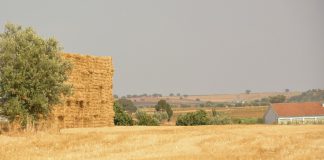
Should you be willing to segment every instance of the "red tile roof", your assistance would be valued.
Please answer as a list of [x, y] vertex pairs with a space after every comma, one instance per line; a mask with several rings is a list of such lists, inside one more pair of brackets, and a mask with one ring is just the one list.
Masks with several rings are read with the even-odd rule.
[[286, 117], [307, 116], [314, 116], [323, 115], [324, 117], [324, 107], [322, 107], [322, 104], [317, 102], [306, 102], [302, 103], [279, 103], [273, 104], [271, 105], [273, 109], [278, 115], [280, 117]]

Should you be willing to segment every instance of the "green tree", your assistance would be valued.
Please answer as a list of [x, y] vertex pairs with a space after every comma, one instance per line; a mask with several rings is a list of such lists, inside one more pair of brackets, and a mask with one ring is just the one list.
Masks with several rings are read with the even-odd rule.
[[208, 115], [207, 117], [207, 112], [203, 110], [199, 110], [195, 112], [185, 113], [187, 114], [182, 114], [177, 118], [176, 125], [181, 126], [185, 126], [202, 125], [207, 125], [209, 122], [210, 121]]
[[133, 125], [133, 121], [132, 117], [128, 115], [120, 105], [120, 104], [115, 101], [114, 105], [114, 109], [113, 107], [115, 114], [114, 119], [114, 123], [115, 125], [124, 126], [131, 126]]
[[251, 90], [246, 90], [245, 92], [246, 94], [250, 94], [251, 92]]
[[228, 115], [223, 112], [219, 112], [215, 110], [217, 109], [213, 108], [212, 111], [212, 116], [209, 121], [209, 124], [212, 125], [217, 125], [228, 124], [232, 123], [231, 119]]
[[135, 113], [137, 110], [137, 108], [131, 100], [124, 98], [120, 98], [122, 99], [119, 99], [115, 102], [118, 103], [126, 112], [131, 113]]
[[270, 96], [269, 99], [270, 103], [281, 103], [285, 102], [286, 98], [284, 95], [279, 95], [275, 96]]
[[160, 122], [159, 121], [159, 120], [149, 115], [145, 112], [141, 111], [137, 111], [135, 115], [137, 120], [138, 120], [137, 124], [139, 125], [148, 126], [158, 126]]
[[46, 118], [51, 112], [53, 105], [59, 104], [61, 95], [68, 95], [71, 90], [71, 86], [63, 83], [68, 79], [68, 75], [72, 68], [71, 64], [67, 61], [61, 58], [60, 53], [62, 49], [59, 44], [54, 38], [44, 39], [38, 35], [31, 27], [25, 28], [18, 25], [10, 24], [9, 23], [5, 25], [5, 29], [3, 33], [0, 33], [0, 92], [1, 102], [0, 107], [3, 113], [12, 120], [17, 116], [19, 116], [23, 125], [25, 125], [27, 121], [36, 121], [41, 117]]
[[158, 101], [157, 105], [155, 105], [155, 107], [156, 111], [160, 112], [164, 112], [165, 111], [168, 115], [168, 121], [170, 121], [170, 120], [173, 115], [173, 111], [170, 104], [167, 103], [166, 100], [162, 100]]

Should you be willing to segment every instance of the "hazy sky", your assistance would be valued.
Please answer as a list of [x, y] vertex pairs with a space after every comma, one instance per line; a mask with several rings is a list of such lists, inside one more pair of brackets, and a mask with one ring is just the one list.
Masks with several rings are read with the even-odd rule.
[[30, 0], [26, 1], [0, 0], [0, 24], [2, 33], [4, 23], [9, 22], [33, 27], [40, 34], [46, 37], [54, 36], [62, 43], [65, 52], [74, 52], [97, 55], [112, 55], [115, 68], [114, 85], [114, 92], [119, 95], [149, 93], [158, 93], [167, 94], [171, 93], [196, 94], [226, 93], [243, 92], [250, 88], [252, 92], [267, 91], [282, 91], [286, 88], [293, 90], [305, 90], [315, 88], [324, 88], [324, 0], [175, 0], [118, 0], [86, 1], [74, 0], [36, 1]]

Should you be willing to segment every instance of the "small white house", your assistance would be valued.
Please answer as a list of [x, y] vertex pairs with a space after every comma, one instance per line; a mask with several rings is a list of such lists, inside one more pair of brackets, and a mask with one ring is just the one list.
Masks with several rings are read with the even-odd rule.
[[271, 104], [268, 109], [265, 113], [264, 118], [264, 122], [267, 124], [298, 124], [319, 123], [324, 123], [324, 104], [316, 102], [305, 102], [303, 103], [281, 103]]

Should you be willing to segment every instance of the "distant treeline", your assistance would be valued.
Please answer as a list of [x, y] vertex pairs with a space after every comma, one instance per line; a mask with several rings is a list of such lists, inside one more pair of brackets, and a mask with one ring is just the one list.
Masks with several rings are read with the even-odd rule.
[[[271, 96], [260, 99], [249, 101], [241, 100], [243, 101], [222, 102], [214, 102], [208, 101], [206, 102], [202, 101], [198, 98], [195, 100], [200, 103], [196, 104], [195, 105], [195, 106], [204, 107], [234, 107], [255, 106], [266, 106], [272, 103], [296, 102], [312, 102], [310, 101], [319, 102], [323, 102], [324, 100], [324, 90], [320, 89], [312, 89], [307, 91], [303, 92], [299, 95], [288, 98], [288, 100], [286, 96], [282, 95]], [[122, 99], [127, 98], [148, 97], [162, 97], [162, 94], [155, 93], [155, 94], [148, 95], [150, 94], [134, 95], [129, 95], [121, 97]], [[187, 104], [179, 104], [180, 107], [190, 107], [193, 105]], [[181, 94], [177, 93], [179, 94], [171, 94], [168, 96], [181, 96]], [[187, 97], [189, 95], [182, 95], [183, 97]], [[116, 96], [115, 94], [115, 98], [118, 98], [117, 94]]]
[[161, 97], [164, 95], [157, 93], [152, 94], [148, 94], [144, 93], [146, 94], [135, 95], [137, 94], [132, 95], [128, 95], [119, 97], [118, 95], [114, 95], [114, 98], [118, 99], [119, 98], [124, 98], [122, 99], [127, 98], [134, 98], [149, 97]]
[[294, 96], [289, 99], [288, 102], [312, 102], [312, 101], [316, 102], [320, 101], [324, 101], [324, 90], [320, 89], [313, 89], [302, 93], [301, 95]]
[[[163, 95], [159, 93], [148, 94], [144, 93], [145, 94], [132, 94], [134, 95], [129, 94], [125, 96], [119, 96], [115, 94], [114, 97], [114, 98], [118, 99], [119, 98], [134, 98], [149, 97], [163, 97]], [[184, 94], [179, 94], [181, 93], [173, 94], [175, 93], [171, 93], [170, 92], [169, 97], [183, 97], [181, 98], [185, 97], [185, 98], [189, 96], [190, 95]]]

